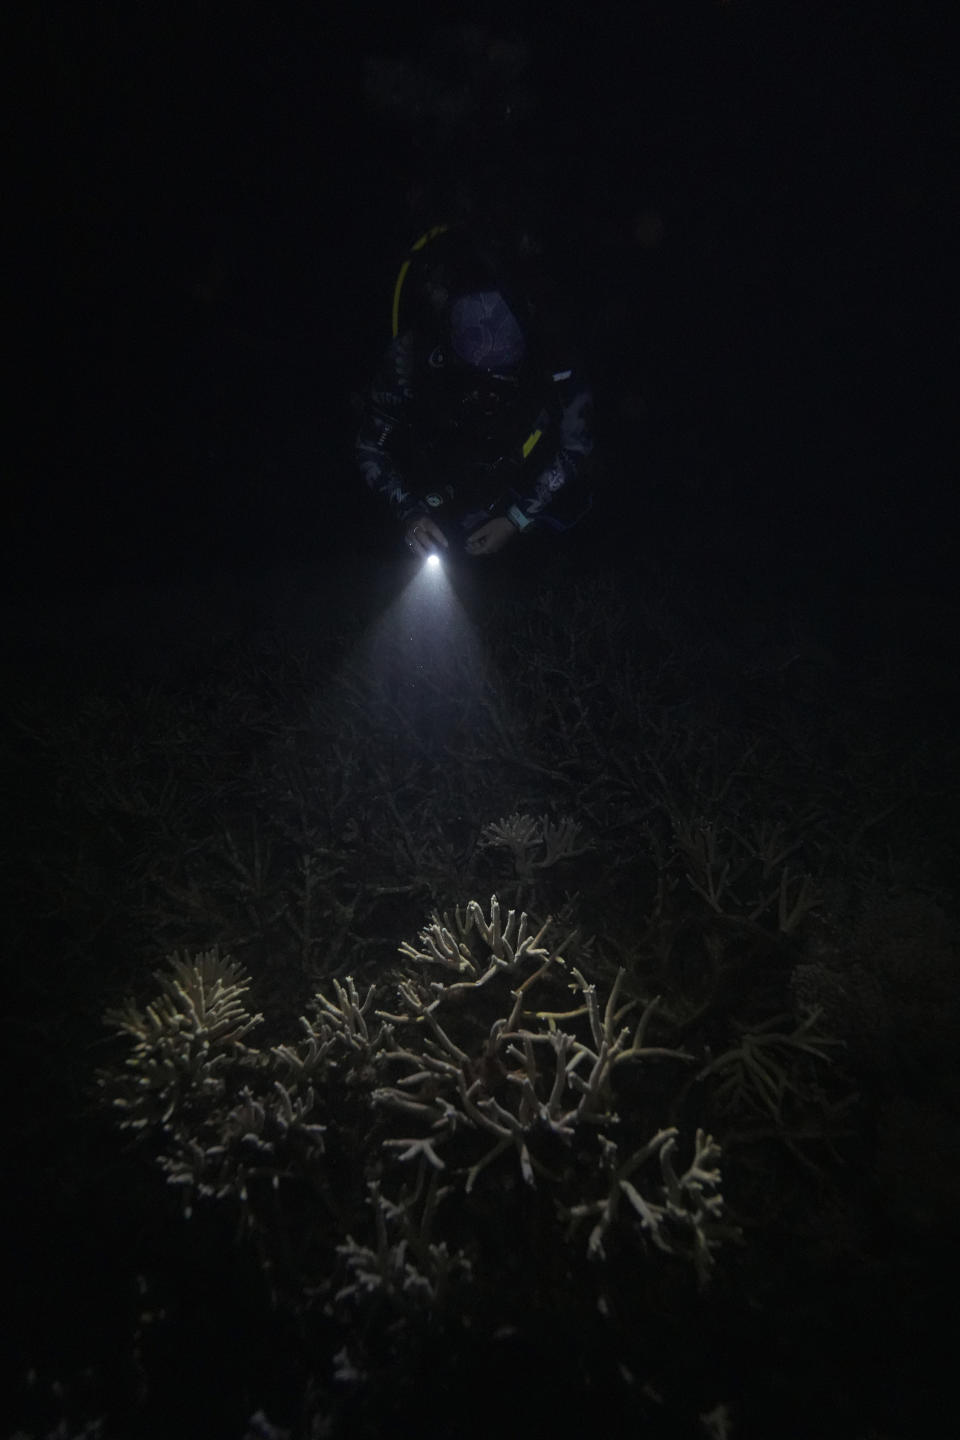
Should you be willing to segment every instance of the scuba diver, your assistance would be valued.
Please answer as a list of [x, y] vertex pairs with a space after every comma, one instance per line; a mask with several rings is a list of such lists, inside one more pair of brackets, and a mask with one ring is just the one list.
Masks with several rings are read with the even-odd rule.
[[590, 509], [589, 472], [592, 449], [592, 393], [546, 307], [537, 304], [498, 244], [457, 225], [435, 227], [417, 240], [400, 270], [393, 297], [393, 338], [372, 383], [355, 446], [356, 460], [369, 488], [388, 504], [408, 547], [418, 556], [458, 549], [477, 557], [490, 556], [530, 533], [568, 530]]

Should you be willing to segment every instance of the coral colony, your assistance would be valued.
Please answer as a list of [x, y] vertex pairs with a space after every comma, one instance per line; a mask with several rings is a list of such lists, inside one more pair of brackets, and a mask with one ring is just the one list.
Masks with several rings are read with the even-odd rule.
[[[436, 1303], [452, 1280], [468, 1279], [476, 1258], [467, 1247], [451, 1250], [442, 1238], [444, 1216], [497, 1176], [499, 1166], [515, 1165], [525, 1186], [549, 1189], [555, 1198], [558, 1234], [600, 1259], [613, 1232], [692, 1264], [701, 1283], [708, 1279], [716, 1249], [736, 1232], [724, 1219], [719, 1146], [700, 1130], [686, 1139], [670, 1124], [651, 1129], [644, 1106], [624, 1108], [618, 1101], [618, 1077], [657, 1065], [689, 1066], [692, 1055], [650, 1041], [659, 1002], [625, 995], [622, 970], [605, 997], [562, 952], [579, 948], [576, 933], [553, 945], [550, 920], [534, 929], [526, 914], [504, 913], [495, 895], [486, 914], [477, 901], [424, 926], [417, 945], [402, 943], [405, 978], [360, 994], [351, 978], [333, 982], [331, 996], [318, 992], [299, 1041], [258, 1049], [249, 1037], [264, 1018], [246, 1008], [249, 980], [233, 961], [212, 951], [193, 958], [172, 957], [156, 998], [143, 1009], [129, 1002], [106, 1018], [132, 1041], [125, 1063], [100, 1081], [124, 1128], [149, 1132], [168, 1182], [181, 1188], [188, 1215], [199, 1198], [230, 1199], [269, 1252], [270, 1192], [309, 1181], [323, 1166], [328, 1134], [364, 1106], [366, 1145], [356, 1154], [373, 1214], [371, 1244], [346, 1235], [336, 1247], [340, 1274], [304, 1276], [304, 1288], [358, 1301], [375, 1290]], [[337, 1099], [349, 1093], [354, 1103], [338, 1111]]]

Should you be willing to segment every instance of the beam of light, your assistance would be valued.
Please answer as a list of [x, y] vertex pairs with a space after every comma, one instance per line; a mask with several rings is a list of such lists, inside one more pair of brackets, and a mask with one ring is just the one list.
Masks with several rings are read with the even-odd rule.
[[389, 695], [398, 732], [396, 738], [402, 744], [404, 729], [408, 729], [412, 743], [428, 739], [439, 744], [452, 737], [471, 693], [483, 689], [488, 668], [476, 630], [455, 589], [456, 565], [445, 565], [441, 556], [432, 553], [410, 573], [407, 563], [397, 569], [393, 592], [367, 631], [366, 658], [371, 678]]

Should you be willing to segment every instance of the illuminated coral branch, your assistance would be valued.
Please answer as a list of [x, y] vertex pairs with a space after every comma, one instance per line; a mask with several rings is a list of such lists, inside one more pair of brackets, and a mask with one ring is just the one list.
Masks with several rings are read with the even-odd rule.
[[482, 847], [497, 847], [508, 850], [512, 857], [518, 873], [528, 870], [532, 862], [532, 851], [540, 843], [540, 830], [538, 820], [533, 815], [514, 813], [484, 827], [480, 843]]
[[178, 1126], [172, 1131], [170, 1147], [157, 1159], [169, 1182], [183, 1188], [185, 1214], [190, 1216], [196, 1197], [222, 1200], [231, 1197], [238, 1201], [243, 1225], [252, 1226], [251, 1187], [257, 1182], [266, 1182], [276, 1191], [282, 1178], [291, 1174], [284, 1144], [291, 1136], [300, 1136], [317, 1156], [323, 1153], [326, 1126], [310, 1119], [316, 1107], [315, 1091], [309, 1085], [299, 1094], [275, 1079], [272, 1090], [259, 1097], [248, 1087], [244, 1087], [233, 1107], [213, 1110], [202, 1125]]
[[[583, 994], [594, 1047], [577, 1041], [569, 1068], [571, 1084], [583, 1094], [577, 1111], [581, 1119], [594, 1118], [609, 1112], [612, 1101], [611, 1077], [615, 1066], [625, 1062], [664, 1058], [692, 1061], [694, 1057], [687, 1052], [667, 1047], [650, 1047], [643, 1043], [647, 1029], [659, 1003], [659, 996], [647, 1003], [631, 1036], [630, 1027], [620, 1025], [620, 1021], [637, 1003], [631, 1000], [619, 1009], [617, 1005], [624, 980], [624, 970], [619, 971], [602, 1014], [600, 1008], [595, 985], [588, 983], [579, 970], [574, 969], [572, 973]], [[575, 1072], [583, 1062], [589, 1062], [589, 1073], [584, 1077]]]
[[[406, 1163], [450, 1173], [452, 1155], [462, 1156], [465, 1193], [473, 1191], [481, 1175], [505, 1153], [515, 1152], [524, 1183], [560, 1183], [561, 1175], [544, 1163], [544, 1142], [570, 1152], [573, 1144], [600, 1144], [610, 1179], [606, 1198], [570, 1208], [571, 1217], [597, 1216], [589, 1241], [590, 1254], [602, 1255], [604, 1235], [617, 1220], [625, 1197], [655, 1248], [688, 1257], [704, 1279], [720, 1236], [719, 1149], [698, 1132], [693, 1162], [679, 1175], [673, 1160], [677, 1131], [664, 1128], [621, 1163], [606, 1127], [624, 1125], [615, 1108], [614, 1073], [619, 1066], [665, 1060], [689, 1063], [694, 1057], [681, 1049], [649, 1044], [646, 1038], [657, 1013], [658, 999], [643, 1002], [639, 1016], [631, 1016], [640, 1002], [623, 998], [626, 975], [620, 971], [604, 1003], [579, 969], [569, 971], [584, 1003], [572, 1010], [533, 1009], [530, 992], [562, 973], [563, 956], [542, 944], [547, 924], [531, 935], [526, 916], [502, 915], [495, 896], [487, 918], [475, 901], [443, 928], [437, 919], [421, 934], [422, 948], [402, 947], [406, 957], [432, 967], [441, 953], [452, 970], [466, 960], [475, 979], [425, 985], [412, 977], [398, 985], [401, 1008], [379, 1014], [387, 1022], [388, 1038], [379, 1056], [380, 1063], [399, 1070], [395, 1080], [372, 1091], [374, 1105], [406, 1122], [404, 1133], [384, 1140], [384, 1148]], [[471, 1008], [462, 1003], [466, 994], [499, 996], [506, 982], [515, 984], [498, 1017], [473, 1039], [468, 1039]], [[654, 1155], [660, 1159], [660, 1188], [648, 1198], [631, 1177]], [[482, 956], [466, 942], [476, 933], [496, 963], [484, 969]], [[522, 958], [538, 967], [517, 985], [513, 981]], [[487, 1143], [471, 1161], [472, 1137]], [[394, 1039], [394, 1027], [410, 1035], [401, 1042]]]
[[[359, 1103], [378, 1115], [380, 1123], [350, 1132], [362, 1178], [369, 1182], [375, 1234], [372, 1245], [348, 1236], [338, 1251], [348, 1282], [331, 1295], [342, 1303], [374, 1292], [391, 1300], [434, 1299], [448, 1277], [464, 1273], [464, 1261], [429, 1239], [430, 1218], [440, 1195], [459, 1193], [462, 1205], [501, 1156], [512, 1156], [526, 1187], [545, 1186], [558, 1212], [593, 1220], [588, 1253], [602, 1255], [608, 1231], [632, 1211], [653, 1248], [689, 1258], [703, 1279], [722, 1234], [717, 1146], [698, 1132], [693, 1160], [683, 1171], [675, 1164], [676, 1130], [660, 1130], [638, 1149], [650, 1107], [634, 1085], [630, 1107], [620, 1114], [617, 1075], [623, 1066], [693, 1059], [685, 1050], [649, 1043], [659, 1001], [626, 996], [627, 974], [619, 971], [605, 999], [579, 968], [567, 966], [562, 949], [548, 937], [552, 920], [537, 924], [524, 912], [502, 909], [495, 894], [486, 909], [474, 900], [424, 927], [417, 944], [398, 947], [407, 964], [387, 1009], [376, 984], [361, 993], [352, 977], [332, 981], [332, 995], [317, 994], [300, 1041], [259, 1050], [244, 1043], [259, 1018], [246, 1009], [247, 977], [233, 961], [210, 951], [193, 961], [176, 955], [159, 981], [160, 993], [143, 1011], [129, 1001], [106, 1019], [134, 1041], [125, 1065], [103, 1080], [106, 1096], [120, 1112], [122, 1125], [144, 1131], [153, 1122], [158, 1163], [190, 1213], [198, 1197], [236, 1202], [242, 1227], [262, 1238], [276, 1216], [281, 1185], [295, 1177], [327, 1196], [332, 1182], [325, 1161], [328, 1132]], [[390, 1168], [415, 1179], [398, 1204], [385, 1200], [378, 1183]], [[640, 1167], [656, 1156], [660, 1166], [659, 1186], [639, 1185]], [[600, 1199], [582, 1199], [595, 1193], [598, 1162], [608, 1190]], [[818, 1049], [817, 1036], [796, 1036], [796, 1044], [810, 1053]], [[349, 1094], [352, 1102], [338, 1110], [335, 1097]], [[621, 1161], [611, 1127], [628, 1158]]]
[[[106, 1013], [105, 1022], [134, 1040], [122, 1069], [100, 1075], [104, 1097], [120, 1114], [120, 1126], [144, 1132], [151, 1126], [163, 1136], [157, 1162], [170, 1183], [182, 1189], [185, 1213], [191, 1214], [196, 1197], [223, 1199], [231, 1195], [239, 1204], [244, 1225], [252, 1223], [251, 1185], [263, 1181], [273, 1190], [290, 1170], [292, 1141], [302, 1168], [308, 1154], [322, 1154], [326, 1126], [317, 1120], [318, 1096], [308, 1077], [320, 1073], [333, 1040], [346, 1047], [342, 1035], [331, 1035], [322, 1044], [311, 1034], [303, 1054], [283, 1046], [266, 1053], [245, 1044], [243, 1039], [263, 1017], [249, 1013], [245, 1001], [250, 982], [238, 964], [215, 950], [194, 957], [171, 955], [168, 970], [157, 974], [160, 994], [142, 1010], [131, 1001]], [[288, 1072], [286, 1081], [271, 1072], [271, 1060], [280, 1061]], [[348, 1009], [358, 998], [345, 990], [343, 1000]]]
[[[584, 1218], [597, 1217], [588, 1240], [588, 1255], [601, 1260], [605, 1255], [604, 1242], [619, 1214], [624, 1197], [640, 1219], [640, 1229], [645, 1238], [662, 1252], [692, 1261], [700, 1283], [705, 1283], [714, 1265], [714, 1251], [725, 1241], [739, 1238], [739, 1231], [724, 1220], [724, 1202], [720, 1191], [721, 1173], [717, 1163], [722, 1155], [718, 1144], [701, 1130], [696, 1131], [693, 1159], [679, 1175], [673, 1162], [677, 1146], [677, 1129], [670, 1127], [656, 1132], [645, 1144], [619, 1163], [617, 1145], [607, 1137], [604, 1141], [604, 1161], [610, 1182], [606, 1198], [570, 1207], [569, 1214], [573, 1227]], [[641, 1193], [630, 1178], [653, 1157], [659, 1161], [661, 1180], [657, 1200]]]
[[578, 844], [582, 827], [568, 817], [562, 817], [555, 823], [546, 815], [538, 817], [518, 812], [513, 813], [484, 827], [480, 846], [505, 848], [512, 857], [516, 873], [519, 877], [529, 877], [533, 870], [550, 868], [560, 861], [581, 855], [593, 848], [591, 843]]
[[[469, 901], [464, 910], [457, 908], [452, 918], [435, 916], [420, 933], [421, 949], [404, 942], [399, 947], [400, 954], [418, 962], [438, 964], [466, 978], [466, 988], [485, 984], [501, 970], [514, 968], [526, 958], [549, 962], [551, 953], [539, 945], [550, 923], [549, 919], [534, 932], [525, 911], [519, 915], [511, 908], [504, 919], [498, 897], [492, 895], [488, 919], [477, 901]], [[476, 956], [468, 940], [475, 930], [487, 952], [485, 959]]]
[[429, 963], [436, 963], [458, 974], [466, 974], [472, 979], [476, 979], [478, 972], [469, 946], [454, 936], [452, 931], [436, 917], [420, 932], [421, 950], [404, 941], [399, 948], [400, 953], [408, 958]]
[[424, 1186], [422, 1177], [413, 1191], [402, 1194], [399, 1204], [386, 1198], [378, 1181], [369, 1181], [367, 1202], [374, 1214], [373, 1245], [359, 1244], [351, 1234], [336, 1248], [347, 1277], [335, 1294], [336, 1302], [360, 1303], [371, 1298], [389, 1303], [393, 1309], [441, 1304], [450, 1285], [470, 1280], [472, 1265], [463, 1250], [450, 1251], [446, 1243], [431, 1239], [436, 1204], [449, 1192], [436, 1186], [436, 1178]]
[[273, 1046], [271, 1054], [297, 1082], [312, 1080], [317, 1083], [327, 1080], [332, 1071], [351, 1073], [355, 1079], [366, 1074], [381, 1043], [382, 1027], [370, 1027], [368, 1017], [375, 995], [375, 986], [370, 986], [362, 1000], [352, 976], [346, 976], [344, 982], [333, 980], [334, 1000], [318, 992], [313, 999], [313, 1018], [301, 1016], [300, 1023], [306, 1037], [297, 1044]]
[[347, 1051], [356, 1055], [367, 1056], [375, 1045], [375, 1039], [371, 1035], [366, 1018], [373, 1001], [376, 987], [371, 985], [361, 1002], [353, 977], [347, 976], [345, 985], [334, 979], [335, 1003], [318, 993], [315, 998], [318, 1011], [320, 1035], [335, 1035]]
[[169, 957], [169, 972], [157, 972], [160, 995], [142, 1010], [131, 1000], [105, 1014], [105, 1023], [133, 1038], [133, 1045], [125, 1065], [123, 1080], [116, 1076], [109, 1087], [111, 1104], [122, 1113], [121, 1127], [142, 1128], [153, 1122], [168, 1123], [179, 1105], [189, 1098], [216, 1099], [224, 1093], [224, 1069], [232, 1062], [250, 1061], [254, 1055], [242, 1040], [264, 1017], [249, 1012], [244, 1001], [251, 982], [238, 964], [215, 949], [198, 955], [194, 960], [175, 954]]

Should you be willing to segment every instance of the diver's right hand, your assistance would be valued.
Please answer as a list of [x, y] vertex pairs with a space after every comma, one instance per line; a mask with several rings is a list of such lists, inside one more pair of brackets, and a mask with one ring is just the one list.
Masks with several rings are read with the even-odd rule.
[[449, 542], [443, 531], [429, 516], [421, 514], [411, 518], [407, 524], [404, 533], [405, 542], [418, 558], [423, 558], [438, 550], [447, 549]]

